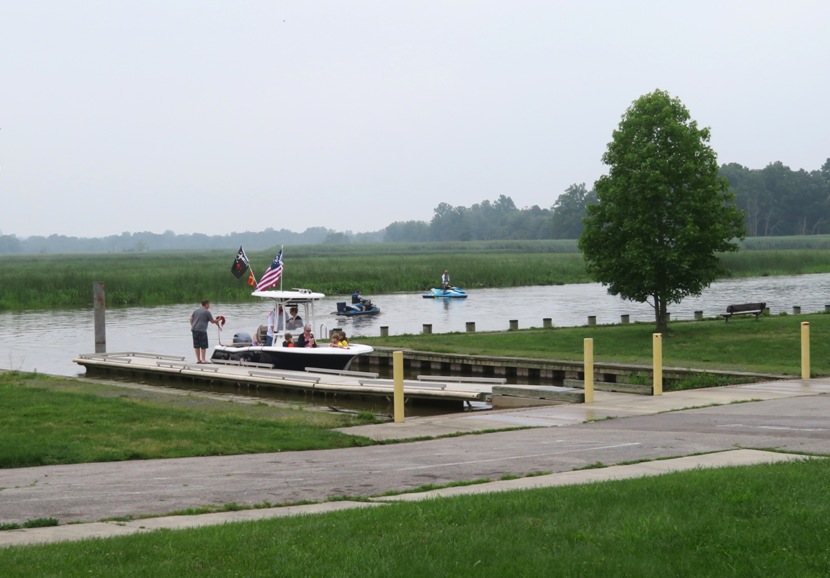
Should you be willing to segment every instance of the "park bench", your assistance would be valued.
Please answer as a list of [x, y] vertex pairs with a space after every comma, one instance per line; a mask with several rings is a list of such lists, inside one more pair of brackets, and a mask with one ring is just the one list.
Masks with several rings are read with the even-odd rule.
[[726, 310], [726, 314], [721, 314], [727, 322], [732, 315], [742, 315], [746, 314], [755, 316], [756, 320], [764, 311], [766, 307], [766, 303], [763, 302], [759, 303], [750, 303], [729, 305]]

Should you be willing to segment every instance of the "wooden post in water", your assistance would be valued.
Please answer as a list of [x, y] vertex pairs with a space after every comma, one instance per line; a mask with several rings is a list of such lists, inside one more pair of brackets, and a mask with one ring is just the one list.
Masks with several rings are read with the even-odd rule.
[[703, 312], [702, 310], [698, 310], [694, 312], [694, 319], [697, 320], [702, 320], [703, 318]]
[[512, 330], [518, 330], [518, 320], [509, 320], [509, 329]]
[[104, 283], [100, 281], [95, 281], [93, 284], [94, 320], [95, 353], [106, 353], [105, 313], [105, 298]]
[[801, 313], [801, 307], [799, 306], [793, 306], [793, 314], [796, 315], [800, 315]]
[[596, 324], [596, 316], [588, 316], [588, 325], [591, 326], [595, 326]]
[[628, 314], [622, 314], [621, 317], [621, 324], [629, 324], [630, 322], [630, 315]]
[[380, 336], [383, 337], [388, 337], [389, 331], [389, 327], [387, 326], [381, 326], [380, 329]]
[[466, 322], [466, 331], [469, 332], [475, 332], [475, 322]]
[[423, 324], [423, 334], [431, 334], [432, 332], [432, 324]]
[[553, 324], [552, 323], [552, 318], [543, 318], [543, 328], [552, 328]]

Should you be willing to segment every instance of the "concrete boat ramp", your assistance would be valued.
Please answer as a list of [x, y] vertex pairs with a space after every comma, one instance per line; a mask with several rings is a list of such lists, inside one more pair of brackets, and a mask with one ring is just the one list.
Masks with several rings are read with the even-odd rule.
[[[317, 368], [310, 367], [303, 371], [278, 370], [267, 364], [238, 361], [214, 361], [204, 364], [185, 361], [185, 357], [139, 352], [81, 354], [72, 361], [85, 367], [87, 375], [116, 375], [137, 378], [167, 379], [230, 385], [242, 388], [269, 388], [332, 397], [379, 397], [392, 399], [394, 394], [394, 379], [380, 379], [379, 373]], [[408, 402], [430, 402], [461, 406], [473, 402], [492, 403], [493, 387], [506, 383], [504, 378], [464, 377], [419, 375], [417, 379], [403, 380], [404, 399]]]

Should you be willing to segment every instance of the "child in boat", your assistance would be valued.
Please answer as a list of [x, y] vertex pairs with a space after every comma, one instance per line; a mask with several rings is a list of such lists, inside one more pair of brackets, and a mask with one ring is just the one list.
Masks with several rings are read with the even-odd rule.
[[349, 347], [349, 343], [347, 339], [346, 340], [346, 335], [344, 331], [340, 331], [337, 336], [338, 338], [338, 346], [341, 347], [347, 348]]
[[282, 346], [285, 347], [294, 347], [293, 338], [291, 333], [287, 332], [286, 331], [284, 338], [284, 340]]

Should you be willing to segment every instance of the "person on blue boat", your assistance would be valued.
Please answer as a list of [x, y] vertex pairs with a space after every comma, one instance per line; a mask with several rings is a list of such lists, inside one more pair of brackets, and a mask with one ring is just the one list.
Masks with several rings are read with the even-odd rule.
[[356, 290], [351, 299], [351, 303], [357, 306], [358, 310], [365, 311], [370, 307], [368, 306], [369, 300], [362, 297], [360, 290]]
[[441, 284], [442, 290], [445, 294], [450, 287], [451, 287], [451, 283], [449, 274], [447, 269], [445, 269], [441, 277]]

